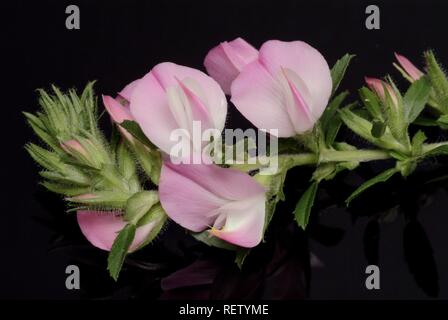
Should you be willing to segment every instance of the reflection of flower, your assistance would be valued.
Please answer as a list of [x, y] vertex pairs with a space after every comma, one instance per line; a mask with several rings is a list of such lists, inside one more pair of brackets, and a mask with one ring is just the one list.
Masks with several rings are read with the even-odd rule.
[[215, 299], [219, 300], [230, 299], [304, 299], [307, 293], [309, 261], [308, 251], [303, 245], [297, 246], [297, 243], [303, 243], [303, 235], [290, 225], [290, 227], [282, 225], [282, 230], [276, 235], [276, 239], [252, 250], [248, 259], [241, 271], [233, 262], [232, 254], [226, 255], [211, 252], [187, 266], [163, 278], [161, 284], [163, 292], [161, 299]]

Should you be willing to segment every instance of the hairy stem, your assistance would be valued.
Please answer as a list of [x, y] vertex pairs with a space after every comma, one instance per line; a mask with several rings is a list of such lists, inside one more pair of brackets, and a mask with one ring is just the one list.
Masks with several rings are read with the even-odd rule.
[[[279, 165], [287, 170], [297, 166], [318, 164], [318, 163], [341, 162], [349, 162], [351, 161], [364, 162], [389, 159], [392, 158], [388, 151], [368, 149], [358, 149], [360, 150], [346, 151], [326, 150], [321, 152], [318, 156], [313, 153], [289, 154], [279, 155]], [[423, 151], [427, 152], [444, 145], [448, 145], [448, 142], [443, 142], [439, 143], [423, 144]]]

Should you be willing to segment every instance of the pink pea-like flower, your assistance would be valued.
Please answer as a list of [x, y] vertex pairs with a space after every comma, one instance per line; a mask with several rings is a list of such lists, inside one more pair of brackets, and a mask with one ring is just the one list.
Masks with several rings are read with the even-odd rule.
[[169, 217], [184, 228], [196, 232], [209, 230], [210, 234], [228, 242], [243, 247], [254, 247], [262, 240], [265, 218], [265, 188], [248, 175], [233, 169], [225, 169], [215, 165], [207, 165], [203, 164], [197, 165], [187, 164], [175, 165], [166, 161], [162, 167], [159, 188], [159, 193], [161, 204]]
[[194, 131], [194, 122], [199, 123], [201, 127], [200, 135], [207, 129], [223, 130], [227, 113], [227, 102], [224, 93], [217, 82], [201, 71], [167, 62], [157, 65], [138, 82], [130, 98], [130, 107], [131, 113], [135, 120], [140, 126], [147, 137], [159, 148], [170, 155], [172, 149], [178, 142], [170, 136], [177, 128], [185, 131], [193, 148], [198, 145], [192, 142], [196, 135]]
[[258, 128], [264, 130], [278, 129], [278, 137], [290, 137], [311, 130], [327, 106], [332, 90], [332, 81], [329, 67], [323, 56], [315, 49], [306, 43], [301, 41], [286, 42], [272, 40], [264, 43], [259, 51], [258, 59], [244, 67], [231, 86], [231, 100], [242, 114]]

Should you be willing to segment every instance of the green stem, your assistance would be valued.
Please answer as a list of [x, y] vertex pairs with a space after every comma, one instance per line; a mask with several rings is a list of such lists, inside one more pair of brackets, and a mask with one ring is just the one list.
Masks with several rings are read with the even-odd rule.
[[422, 148], [424, 153], [428, 152], [441, 146], [448, 145], [448, 141], [444, 142], [436, 143], [424, 144]]
[[300, 154], [289, 154], [279, 155], [278, 158], [279, 167], [283, 168], [286, 170], [288, 170], [294, 167], [304, 165], [308, 165], [315, 164], [318, 162], [318, 158], [315, 154], [311, 153], [304, 153]]
[[348, 151], [336, 151], [330, 150], [321, 152], [319, 162], [347, 162], [354, 161], [365, 162], [377, 160], [382, 160], [392, 158], [387, 151], [379, 150], [364, 150], [360, 150]]
[[[318, 164], [318, 163], [341, 162], [349, 162], [351, 161], [364, 162], [389, 159], [392, 158], [388, 151], [378, 150], [360, 149], [358, 150], [348, 151], [326, 150], [320, 153], [319, 157], [312, 153], [290, 154], [279, 155], [279, 166], [287, 170], [297, 166]], [[444, 145], [448, 145], [448, 142], [442, 142], [438, 143], [423, 144], [423, 152], [427, 152]]]

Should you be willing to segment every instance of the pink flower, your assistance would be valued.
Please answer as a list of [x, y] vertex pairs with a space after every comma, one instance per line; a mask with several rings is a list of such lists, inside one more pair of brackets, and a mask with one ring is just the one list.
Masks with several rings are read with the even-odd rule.
[[[172, 149], [178, 142], [170, 136], [175, 129], [181, 129], [187, 132], [189, 139], [193, 139], [194, 134], [193, 127], [193, 122], [199, 123], [201, 127], [200, 136], [205, 129], [216, 129], [220, 131], [224, 128], [227, 111], [227, 103], [225, 95], [217, 82], [203, 72], [187, 67], [167, 62], [157, 65], [141, 79], [135, 88], [131, 97], [130, 107], [132, 115], [148, 138], [163, 151], [170, 154]], [[189, 141], [193, 146], [197, 145]]]
[[417, 68], [412, 62], [405, 57], [395, 52], [395, 56], [399, 64], [411, 82], [415, 81], [419, 79], [425, 74]]
[[387, 83], [379, 79], [373, 78], [365, 77], [365, 80], [370, 89], [376, 93], [380, 98], [383, 102], [383, 103], [386, 102], [386, 99], [385, 88], [391, 98], [394, 105], [396, 106], [398, 103], [398, 99], [396, 94], [393, 88]]
[[[81, 210], [80, 210], [77, 213], [77, 220], [80, 228], [83, 234], [92, 245], [103, 250], [110, 251], [113, 243], [119, 232], [124, 228], [126, 224], [121, 215], [113, 212]], [[153, 228], [159, 221], [156, 220], [137, 228], [134, 239], [128, 251], [132, 252], [138, 249], [148, 237]]]
[[242, 247], [254, 247], [262, 240], [265, 217], [265, 189], [247, 174], [233, 169], [225, 169], [215, 165], [174, 165], [166, 161], [162, 168], [159, 187], [159, 193], [161, 204], [169, 217], [177, 223], [189, 230], [199, 232], [209, 229], [210, 234], [226, 241]]
[[229, 42], [223, 42], [209, 51], [204, 61], [204, 65], [211, 77], [215, 79], [221, 86], [226, 94], [230, 94], [231, 83], [238, 75], [243, 68], [243, 67], [257, 59], [258, 55], [258, 51], [243, 39], [242, 38], [238, 38]]
[[257, 60], [247, 65], [233, 82], [231, 88], [232, 101], [240, 112], [257, 127], [263, 130], [278, 129], [278, 137], [288, 137], [303, 133], [311, 129], [322, 114], [327, 105], [332, 89], [332, 81], [329, 67], [323, 56], [314, 48], [302, 41], [286, 42], [271, 40], [263, 44], [259, 51], [259, 55]]

